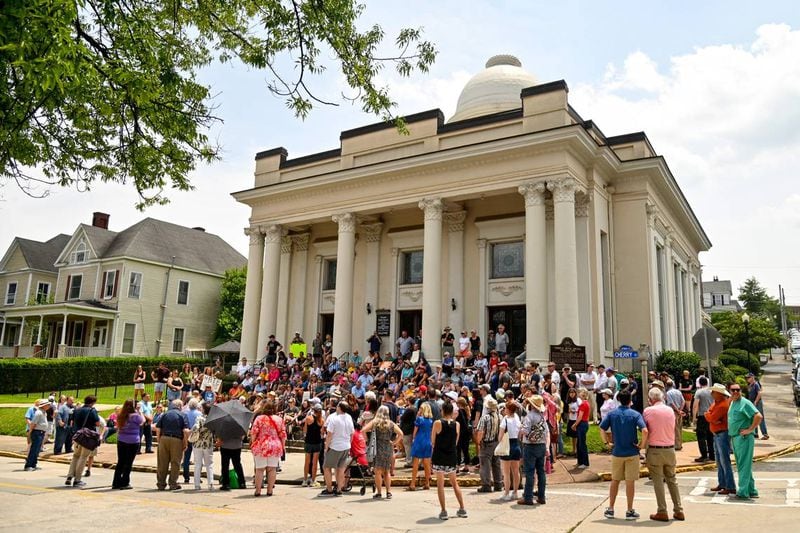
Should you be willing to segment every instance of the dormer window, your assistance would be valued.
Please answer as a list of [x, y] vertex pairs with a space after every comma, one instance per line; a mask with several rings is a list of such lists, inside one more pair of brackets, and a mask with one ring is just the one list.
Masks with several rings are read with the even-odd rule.
[[76, 247], [71, 256], [71, 263], [76, 264], [85, 263], [88, 258], [87, 249], [85, 244], [82, 240]]

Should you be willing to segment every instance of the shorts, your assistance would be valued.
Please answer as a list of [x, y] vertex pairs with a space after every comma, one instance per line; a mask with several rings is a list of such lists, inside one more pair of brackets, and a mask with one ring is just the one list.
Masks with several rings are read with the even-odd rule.
[[434, 473], [438, 473], [449, 474], [457, 472], [457, 466], [445, 465], [439, 465], [433, 464], [431, 468]]
[[501, 460], [510, 461], [518, 461], [522, 459], [521, 453], [521, 449], [519, 439], [509, 439], [509, 455], [500, 457]]
[[640, 471], [639, 462], [639, 455], [623, 457], [612, 456], [611, 467], [612, 472], [611, 477], [612, 481], [638, 480]]
[[349, 460], [349, 449], [340, 451], [329, 449], [325, 454], [323, 468], [344, 468], [347, 464]]
[[269, 468], [278, 468], [280, 461], [280, 457], [273, 456], [265, 457], [257, 455], [253, 455], [254, 465], [256, 469]]
[[189, 384], [184, 384], [181, 389], [182, 392], [189, 392], [192, 390], [192, 386], [191, 383], [187, 383]]
[[323, 446], [320, 442], [319, 444], [304, 443], [304, 452], [307, 453], [318, 453], [322, 451]]
[[144, 390], [144, 383], [134, 383], [134, 389], [137, 390]]
[[166, 389], [166, 383], [160, 382], [156, 382], [154, 385], [154, 392], [164, 392]]

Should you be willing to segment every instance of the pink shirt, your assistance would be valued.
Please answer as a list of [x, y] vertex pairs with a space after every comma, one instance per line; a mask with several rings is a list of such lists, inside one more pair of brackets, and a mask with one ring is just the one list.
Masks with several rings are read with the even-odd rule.
[[666, 405], [662, 401], [644, 409], [643, 415], [648, 431], [648, 444], [655, 446], [674, 446], [675, 442], [675, 414], [672, 408]]

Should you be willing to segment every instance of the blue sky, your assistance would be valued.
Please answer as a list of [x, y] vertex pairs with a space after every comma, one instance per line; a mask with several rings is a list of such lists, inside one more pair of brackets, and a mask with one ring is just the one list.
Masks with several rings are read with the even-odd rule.
[[[756, 275], [774, 295], [783, 282], [789, 303], [800, 303], [800, 249], [786, 240], [800, 229], [800, 200], [793, 171], [800, 163], [800, 138], [795, 127], [800, 116], [800, 15], [796, 2], [684, 1], [633, 2], [451, 1], [368, 2], [362, 24], [382, 24], [390, 45], [399, 28], [424, 26], [426, 38], [435, 42], [440, 54], [430, 73], [402, 80], [388, 70], [382, 75], [402, 114], [438, 107], [452, 115], [461, 86], [495, 53], [512, 53], [542, 82], [565, 79], [570, 87], [570, 102], [584, 118], [593, 118], [607, 135], [645, 130], [659, 153], [664, 155], [715, 247], [701, 257], [706, 278], [732, 279], [736, 288], [748, 275]], [[98, 185], [89, 192], [53, 189], [47, 199], [28, 198], [9, 184], [0, 189], [0, 249], [5, 250], [15, 235], [44, 240], [59, 232], [71, 233], [80, 222], [90, 223], [92, 210], [111, 212], [111, 228], [121, 230], [146, 215], [190, 226], [202, 225], [246, 254], [247, 241], [241, 230], [247, 223], [248, 209], [232, 200], [228, 193], [251, 187], [254, 152], [277, 146], [287, 147], [291, 157], [337, 147], [339, 131], [377, 121], [346, 101], [334, 108], [317, 108], [305, 122], [294, 118], [283, 101], [270, 95], [266, 88], [267, 75], [235, 64], [213, 65], [201, 73], [201, 79], [212, 86], [218, 115], [225, 120], [210, 133], [223, 146], [223, 161], [194, 172], [195, 192], [169, 194], [171, 205], [136, 212], [133, 189], [117, 185]], [[328, 74], [312, 83], [322, 97], [336, 98], [343, 87], [332, 62]]]

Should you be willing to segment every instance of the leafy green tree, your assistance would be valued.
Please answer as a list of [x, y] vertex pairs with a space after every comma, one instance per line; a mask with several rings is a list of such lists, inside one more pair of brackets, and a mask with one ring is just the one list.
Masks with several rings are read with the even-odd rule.
[[[217, 159], [220, 149], [207, 138], [208, 128], [216, 121], [210, 89], [197, 80], [199, 70], [215, 61], [241, 61], [245, 66], [265, 71], [269, 78], [268, 91], [284, 99], [297, 116], [305, 117], [315, 104], [337, 104], [313, 91], [312, 76], [325, 72], [328, 62], [334, 63], [353, 92], [344, 98], [385, 119], [392, 119], [393, 100], [376, 79], [382, 68], [390, 64], [404, 77], [417, 70], [426, 72], [436, 57], [435, 47], [422, 39], [420, 29], [402, 29], [395, 40], [396, 52], [383, 56], [379, 49], [385, 34], [378, 24], [359, 32], [364, 6], [355, 0], [4, 0], [0, 2], [0, 60], [6, 85], [0, 92], [0, 184], [15, 182], [23, 191], [36, 196], [40, 184], [90, 188], [96, 181], [132, 183], [139, 196], [137, 207], [166, 203], [165, 186], [184, 191], [192, 188], [187, 175], [199, 164]], [[395, 119], [402, 131], [403, 120]]]
[[230, 269], [226, 271], [221, 285], [220, 298], [220, 308], [217, 322], [216, 343], [220, 343], [230, 340], [240, 340], [241, 338], [246, 283], [247, 267]]
[[749, 277], [739, 289], [739, 300], [750, 315], [758, 315], [769, 319], [780, 330], [780, 305], [777, 299], [769, 296], [766, 289], [762, 287], [755, 277]]
[[749, 338], [740, 314], [733, 312], [711, 314], [712, 323], [722, 336], [724, 349], [733, 348], [748, 351], [752, 354], [757, 354], [764, 350], [783, 346], [785, 341], [781, 335], [775, 328], [772, 320], [755, 314], [751, 315], [749, 325]]

